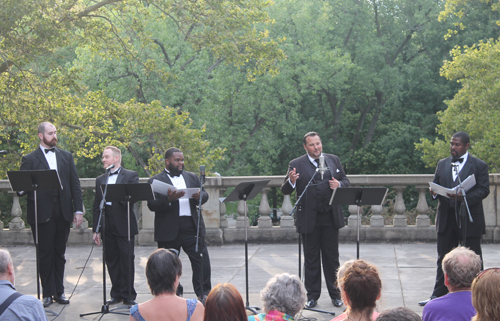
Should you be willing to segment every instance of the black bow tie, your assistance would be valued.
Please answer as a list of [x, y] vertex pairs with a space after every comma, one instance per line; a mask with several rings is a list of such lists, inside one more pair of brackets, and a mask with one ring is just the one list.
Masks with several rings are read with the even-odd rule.
[[55, 152], [55, 147], [53, 147], [49, 149], [45, 149], [45, 153], [47, 154], [49, 152]]
[[452, 163], [457, 163], [455, 162], [462, 163], [464, 159], [462, 158], [453, 158], [452, 161]]
[[119, 174], [119, 170], [118, 170], [114, 172], [110, 172], [109, 176], [114, 175], [115, 175]]

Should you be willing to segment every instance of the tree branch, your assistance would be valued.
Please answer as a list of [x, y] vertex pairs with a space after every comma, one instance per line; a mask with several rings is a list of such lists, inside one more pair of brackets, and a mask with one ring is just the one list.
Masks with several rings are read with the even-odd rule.
[[107, 5], [112, 3], [124, 1], [122, 0], [105, 0], [87, 8], [83, 11], [78, 14], [78, 18], [79, 16], [80, 18], [86, 16], [90, 13], [96, 11], [100, 8]]
[[153, 42], [156, 43], [160, 47], [165, 58], [166, 63], [168, 64], [171, 69], [173, 66], [170, 60], [167, 52], [164, 46], [159, 40], [155, 39], [153, 39]]

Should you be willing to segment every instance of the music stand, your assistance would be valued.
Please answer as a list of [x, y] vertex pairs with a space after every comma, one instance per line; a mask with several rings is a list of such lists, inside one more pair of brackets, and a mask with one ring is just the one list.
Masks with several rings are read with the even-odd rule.
[[[101, 185], [101, 189], [103, 192], [103, 202], [127, 202], [128, 241], [130, 243], [130, 204], [142, 200], [154, 200], [154, 195], [150, 184], [146, 183], [130, 183], [128, 184], [105, 184]], [[121, 312], [114, 312], [117, 308], [110, 311], [109, 306], [106, 302], [105, 261], [105, 254], [104, 256], [105, 248], [105, 230], [101, 231], [103, 247], [103, 299], [104, 303], [100, 311], [82, 314], [80, 314], [80, 317], [94, 314], [102, 314], [98, 321], [107, 313], [112, 313], [125, 315], [129, 315], [129, 313]], [[128, 251], [129, 260], [128, 261], [128, 267], [129, 275], [131, 275], [130, 254], [130, 248], [129, 246]], [[129, 298], [131, 295], [131, 283], [128, 279], [128, 284]]]
[[364, 205], [382, 205], [388, 190], [388, 188], [384, 187], [347, 187], [345, 188], [337, 188], [333, 193], [329, 203], [331, 205], [357, 205], [357, 259], [359, 259], [359, 247], [360, 239], [359, 234], [361, 222], [360, 217], [360, 207]]
[[[59, 176], [56, 170], [52, 169], [50, 170], [31, 170], [11, 171], [7, 172], [11, 189], [17, 192], [23, 192], [22, 196], [26, 192], [33, 191], [34, 195], [35, 225], [35, 237], [36, 259], [36, 271], [37, 293], [37, 297], [40, 301], [39, 263], [38, 230], [37, 192], [39, 190], [57, 190], [59, 191], [63, 189]], [[56, 312], [49, 310], [46, 311], [58, 316]]]
[[261, 310], [257, 307], [251, 307], [249, 304], [249, 297], [248, 274], [248, 247], [247, 228], [248, 224], [247, 215], [247, 200], [253, 199], [271, 180], [263, 180], [259, 181], [242, 182], [222, 201], [226, 203], [228, 202], [243, 200], [244, 202], [245, 244], [245, 267], [246, 289], [246, 309], [250, 310], [255, 314], [257, 314], [257, 310]]

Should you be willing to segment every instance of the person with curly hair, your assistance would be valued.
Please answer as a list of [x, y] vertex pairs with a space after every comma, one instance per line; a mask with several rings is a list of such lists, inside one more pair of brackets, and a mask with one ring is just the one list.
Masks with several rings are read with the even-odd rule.
[[346, 312], [331, 320], [332, 321], [345, 321], [349, 320], [366, 321], [374, 321], [378, 314], [375, 310], [376, 302], [381, 296], [382, 283], [378, 271], [376, 267], [362, 260], [357, 260], [352, 262], [345, 270], [344, 274], [339, 280], [339, 286], [342, 298], [347, 307]]

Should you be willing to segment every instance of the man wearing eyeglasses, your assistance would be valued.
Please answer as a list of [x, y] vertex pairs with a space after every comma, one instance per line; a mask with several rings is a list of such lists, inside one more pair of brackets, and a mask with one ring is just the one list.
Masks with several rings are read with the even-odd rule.
[[[454, 188], [471, 175], [475, 176], [476, 184], [466, 192], [466, 198], [472, 220], [470, 220], [465, 204], [464, 198], [461, 193], [443, 196], [436, 194], [431, 188], [431, 195], [439, 200], [436, 219], [437, 241], [437, 249], [438, 255], [436, 280], [433, 292], [429, 299], [419, 302], [419, 305], [424, 306], [432, 299], [443, 296], [448, 293], [442, 268], [442, 262], [445, 255], [462, 242], [463, 229], [466, 229], [465, 246], [482, 257], [481, 242], [482, 235], [485, 234], [485, 220], [482, 202], [489, 194], [489, 180], [488, 165], [483, 161], [469, 154], [470, 138], [468, 134], [462, 131], [454, 134], [450, 142], [450, 156], [439, 161], [436, 170], [433, 182], [447, 188]], [[460, 215], [460, 210], [466, 216], [465, 225]]]
[[[184, 197], [185, 193], [178, 189], [195, 188], [200, 186], [200, 182], [196, 174], [184, 170], [184, 157], [182, 151], [176, 148], [169, 148], [165, 154], [165, 169], [160, 173], [149, 179], [150, 185], [155, 179], [169, 184], [177, 188], [177, 191], [169, 190], [167, 196], [155, 192], [155, 200], [147, 202], [149, 209], [155, 212], [155, 228], [154, 237], [158, 244], [158, 248], [175, 249], [179, 251], [181, 247], [190, 259], [193, 272], [192, 283], [197, 296], [203, 303], [211, 288], [211, 272], [210, 261], [205, 241], [206, 232], [203, 217], [200, 217], [198, 227], [198, 207], [200, 198], [203, 205], [208, 199], [208, 194], [204, 189], [188, 198]], [[196, 238], [199, 227], [199, 239]], [[177, 295], [182, 295], [181, 291], [177, 291]], [[198, 252], [195, 251], [198, 242]]]

